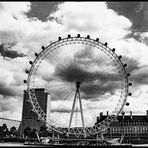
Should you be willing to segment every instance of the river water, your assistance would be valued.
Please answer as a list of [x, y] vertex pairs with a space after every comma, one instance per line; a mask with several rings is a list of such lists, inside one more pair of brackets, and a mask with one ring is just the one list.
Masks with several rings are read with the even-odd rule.
[[16, 146], [21, 147], [35, 147], [35, 145], [24, 145], [24, 143], [14, 143], [16, 142], [13, 143], [9, 142], [11, 143], [7, 142], [9, 143], [0, 143], [0, 147], [8, 147], [6, 146], [12, 147], [10, 146], [14, 147], [18, 147]]
[[[22, 147], [20, 146], [25, 147], [31, 147], [29, 146], [34, 147], [36, 145], [32, 146], [34, 145], [24, 145], [24, 143], [13, 143], [9, 142], [11, 143], [0, 143], [0, 147], [3, 146], [1, 147], [5, 146], [3, 147], [7, 146], [18, 147], [16, 146]], [[139, 144], [137, 145], [131, 145], [134, 147], [148, 147], [148, 144]]]
[[24, 146], [24, 143], [0, 143], [0, 146]]

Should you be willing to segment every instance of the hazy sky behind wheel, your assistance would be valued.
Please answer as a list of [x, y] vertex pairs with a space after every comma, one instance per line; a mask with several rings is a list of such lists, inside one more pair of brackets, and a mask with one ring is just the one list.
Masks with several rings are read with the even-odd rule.
[[51, 40], [56, 41], [58, 36], [67, 37], [67, 33], [75, 36], [79, 33], [83, 36], [89, 35], [93, 38], [99, 37], [102, 42], [108, 42], [110, 48], [115, 48], [118, 55], [120, 54], [126, 56], [123, 61], [127, 61], [129, 67], [126, 69], [132, 72], [132, 79], [134, 83], [132, 91], [133, 95], [132, 97], [128, 97], [129, 107], [125, 107], [124, 109], [128, 114], [131, 109], [136, 114], [145, 114], [145, 111], [148, 107], [148, 55], [148, 12], [148, 2], [73, 2], [33, 2], [8, 2], [2, 3], [1, 1], [0, 6], [0, 78], [0, 116], [3, 117], [17, 119], [21, 120], [22, 105], [23, 99], [23, 90], [26, 89], [26, 85], [22, 81], [28, 77], [25, 73], [25, 69], [30, 67], [29, 60], [33, 60], [35, 58], [34, 53], [41, 51], [41, 45], [47, 46]]

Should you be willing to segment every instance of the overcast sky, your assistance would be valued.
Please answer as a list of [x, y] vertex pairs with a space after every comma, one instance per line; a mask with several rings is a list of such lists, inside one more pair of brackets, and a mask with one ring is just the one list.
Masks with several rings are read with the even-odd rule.
[[28, 77], [25, 73], [25, 69], [30, 67], [28, 61], [34, 59], [34, 52], [41, 52], [41, 46], [44, 45], [44, 46], [48, 45], [50, 41], [57, 41], [58, 36], [67, 37], [67, 33], [75, 36], [79, 33], [83, 36], [89, 35], [93, 38], [99, 37], [102, 42], [108, 42], [110, 48], [115, 48], [118, 55], [120, 54], [125, 56], [124, 63], [125, 61], [128, 65], [127, 71], [131, 72], [133, 84], [131, 91], [133, 95], [127, 99], [130, 104], [130, 106], [124, 108], [124, 110], [128, 115], [130, 110], [135, 114], [145, 114], [145, 112], [148, 108], [148, 39], [148, 2], [73, 2], [1, 2], [0, 5], [0, 74], [0, 116], [2, 117], [21, 120], [23, 96], [23, 90], [26, 89], [26, 85], [22, 81]]

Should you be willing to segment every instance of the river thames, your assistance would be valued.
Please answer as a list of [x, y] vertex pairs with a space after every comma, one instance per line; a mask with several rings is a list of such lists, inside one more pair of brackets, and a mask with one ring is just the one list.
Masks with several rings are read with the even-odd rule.
[[[24, 145], [24, 143], [13, 143], [9, 142], [11, 143], [0, 143], [0, 147], [4, 147], [2, 146], [7, 147], [7, 146], [12, 147], [10, 146], [14, 147], [18, 147], [16, 146], [21, 147], [36, 147], [36, 145]], [[132, 147], [148, 147], [148, 144], [139, 144], [137, 145], [132, 145]], [[120, 145], [119, 144], [119, 146], [120, 146]], [[121, 144], [121, 146], [122, 146], [122, 145]], [[126, 146], [125, 145], [125, 147], [126, 147]]]

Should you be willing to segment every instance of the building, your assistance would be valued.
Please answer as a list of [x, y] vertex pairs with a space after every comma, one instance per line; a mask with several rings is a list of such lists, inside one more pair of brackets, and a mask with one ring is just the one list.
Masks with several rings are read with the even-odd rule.
[[[22, 114], [22, 121], [20, 126], [21, 134], [24, 134], [24, 130], [26, 127], [30, 127], [31, 129], [35, 129], [39, 131], [41, 125], [42, 126], [46, 124], [41, 120], [38, 120], [38, 117], [36, 113], [32, 111], [32, 104], [28, 101], [29, 97], [28, 93], [25, 90], [24, 93], [23, 105]], [[47, 95], [48, 95], [43, 88], [39, 88], [35, 89], [36, 96], [39, 104], [42, 109], [46, 114], [47, 112]]]
[[[117, 121], [110, 124], [110, 127], [106, 135], [104, 135], [108, 138], [119, 138], [123, 135], [124, 135], [123, 142], [126, 143], [148, 143], [148, 111], [146, 111], [146, 115], [132, 115], [132, 111], [130, 111], [130, 115], [126, 115], [124, 114], [120, 115], [117, 117]], [[103, 115], [103, 113], [100, 113], [100, 117], [97, 118], [97, 123], [103, 121], [107, 116], [108, 115]]]

